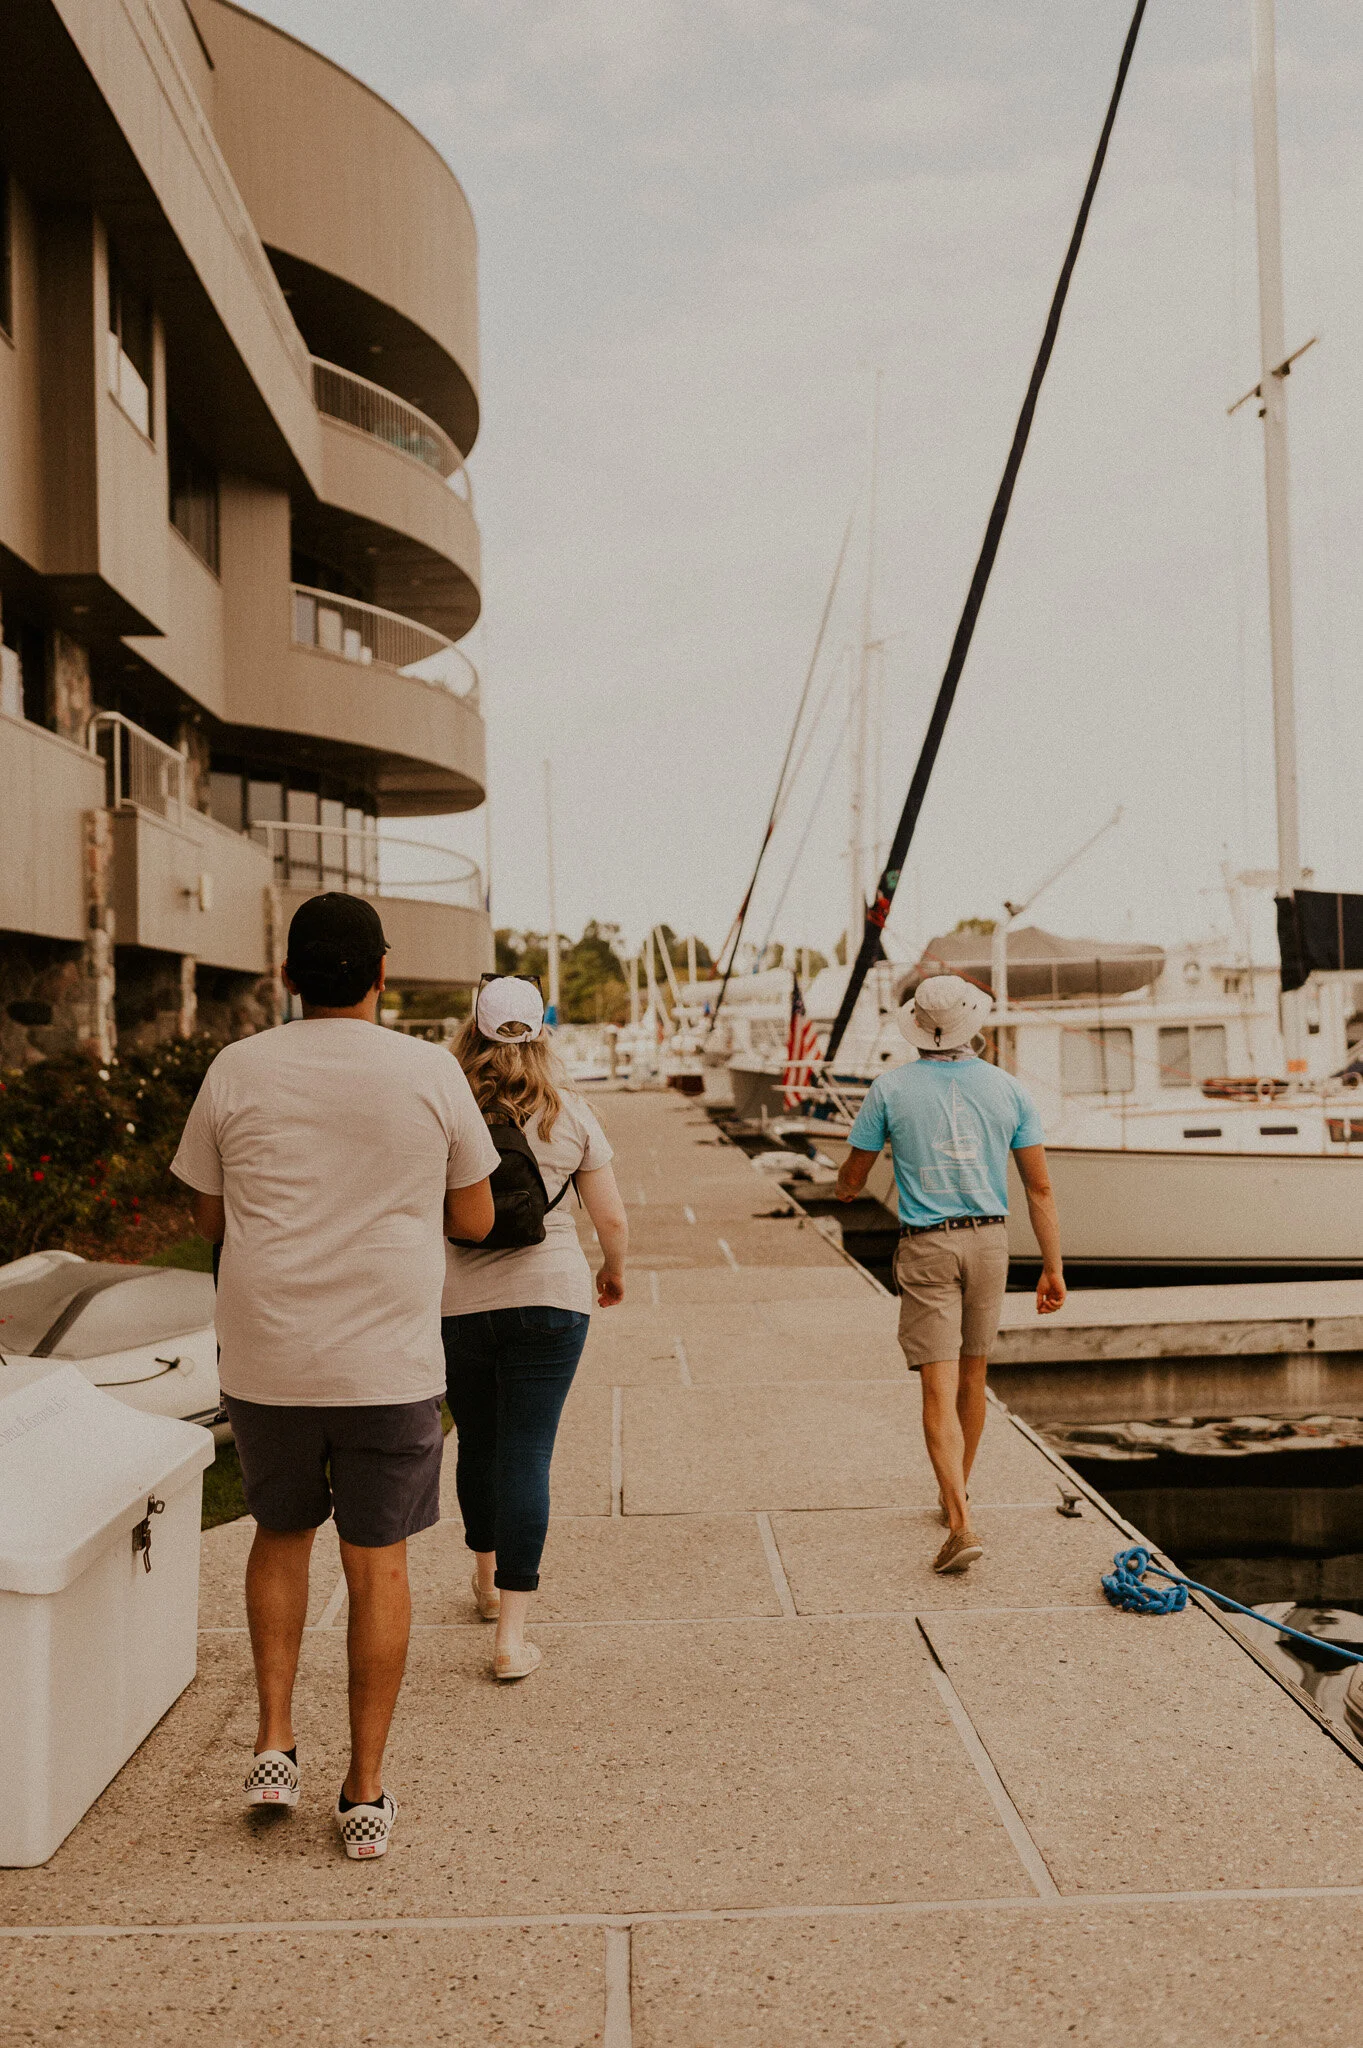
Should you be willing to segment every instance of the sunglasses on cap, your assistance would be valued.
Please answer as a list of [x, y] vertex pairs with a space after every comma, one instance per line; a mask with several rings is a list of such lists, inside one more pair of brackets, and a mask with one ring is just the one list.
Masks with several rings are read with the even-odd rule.
[[495, 982], [506, 980], [516, 980], [526, 982], [533, 986], [543, 999], [543, 986], [541, 977], [533, 974], [493, 972], [483, 972], [480, 978], [478, 991], [480, 995], [485, 987]]

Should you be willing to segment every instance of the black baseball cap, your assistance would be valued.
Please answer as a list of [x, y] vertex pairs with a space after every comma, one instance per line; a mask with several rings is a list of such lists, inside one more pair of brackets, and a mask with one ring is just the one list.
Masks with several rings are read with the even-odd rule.
[[323, 1007], [348, 1007], [361, 1001], [375, 983], [382, 958], [389, 949], [379, 915], [369, 898], [329, 891], [305, 901], [294, 914], [289, 929], [286, 963], [289, 976], [305, 1000]]

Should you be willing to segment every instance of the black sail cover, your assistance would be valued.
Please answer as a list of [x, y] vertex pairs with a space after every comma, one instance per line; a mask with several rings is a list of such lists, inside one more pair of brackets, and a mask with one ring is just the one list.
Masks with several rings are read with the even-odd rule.
[[1289, 993], [1303, 986], [1312, 972], [1363, 971], [1363, 895], [1300, 890], [1276, 899], [1282, 990]]

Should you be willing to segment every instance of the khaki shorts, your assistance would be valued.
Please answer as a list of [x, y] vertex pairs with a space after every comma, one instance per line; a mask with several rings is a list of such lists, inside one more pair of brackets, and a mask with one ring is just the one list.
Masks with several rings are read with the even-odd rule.
[[1007, 1229], [1004, 1223], [990, 1223], [975, 1228], [931, 1231], [901, 1238], [893, 1267], [900, 1300], [898, 1336], [908, 1366], [915, 1370], [928, 1363], [955, 1359], [960, 1356], [987, 1356], [996, 1336], [1008, 1273]]

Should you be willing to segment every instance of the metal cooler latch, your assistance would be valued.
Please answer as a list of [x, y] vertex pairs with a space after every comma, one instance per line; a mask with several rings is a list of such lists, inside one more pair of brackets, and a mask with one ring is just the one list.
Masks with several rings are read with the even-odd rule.
[[145, 1571], [149, 1574], [152, 1568], [151, 1553], [152, 1538], [151, 1518], [164, 1512], [165, 1502], [152, 1495], [148, 1495], [146, 1516], [132, 1529], [132, 1546], [134, 1554], [141, 1553]]

